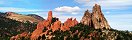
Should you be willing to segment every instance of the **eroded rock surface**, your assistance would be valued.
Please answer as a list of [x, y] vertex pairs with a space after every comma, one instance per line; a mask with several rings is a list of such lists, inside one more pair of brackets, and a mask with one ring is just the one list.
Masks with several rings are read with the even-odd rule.
[[92, 15], [93, 13], [92, 18], [93, 24], [96, 29], [103, 28], [110, 29], [110, 25], [108, 23], [101, 10], [101, 9], [100, 5], [95, 4], [95, 6], [93, 7], [93, 11]]
[[51, 26], [52, 18], [52, 11], [49, 11], [47, 20], [44, 20], [38, 23], [37, 25], [37, 29], [35, 29], [35, 32], [34, 30], [31, 36], [31, 40], [37, 40], [41, 33], [42, 35], [44, 28], [50, 29], [48, 28]]
[[82, 24], [90, 26], [93, 26], [92, 21], [92, 15], [88, 10], [86, 11], [85, 11], [84, 15], [81, 21]]
[[101, 10], [101, 9], [100, 5], [95, 4], [95, 7], [94, 5], [93, 10], [91, 14], [88, 10], [86, 11], [85, 12], [85, 13], [81, 21], [81, 23], [95, 28], [96, 29], [100, 29], [105, 28], [106, 29], [110, 29], [110, 27], [108, 23]]

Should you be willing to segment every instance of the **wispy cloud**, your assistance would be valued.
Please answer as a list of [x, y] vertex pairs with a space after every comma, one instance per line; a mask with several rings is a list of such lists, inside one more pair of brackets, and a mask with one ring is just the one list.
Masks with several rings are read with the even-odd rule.
[[54, 9], [54, 11], [59, 12], [64, 12], [73, 14], [77, 14], [77, 12], [81, 10], [80, 9], [78, 6], [73, 7], [67, 6], [61, 6], [63, 7], [58, 7]]

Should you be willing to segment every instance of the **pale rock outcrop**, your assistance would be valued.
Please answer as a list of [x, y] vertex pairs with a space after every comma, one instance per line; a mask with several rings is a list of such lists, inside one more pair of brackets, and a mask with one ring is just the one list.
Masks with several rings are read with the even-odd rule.
[[100, 5], [96, 4], [95, 5], [93, 8], [92, 17], [92, 21], [95, 28], [96, 29], [102, 28], [101, 29], [103, 28], [108, 29], [110, 29], [110, 25], [108, 23], [101, 10], [101, 9]]
[[88, 11], [85, 11], [84, 15], [81, 21], [82, 24], [90, 26], [90, 27], [93, 26], [92, 21], [92, 17], [91, 13], [87, 10]]
[[91, 27], [94, 27], [96, 29], [101, 29], [105, 28], [106, 29], [110, 29], [110, 25], [108, 23], [101, 10], [101, 9], [100, 5], [95, 4], [95, 6], [94, 6], [91, 14], [88, 10], [86, 11], [85, 12], [85, 13], [81, 21], [82, 24], [87, 25]]

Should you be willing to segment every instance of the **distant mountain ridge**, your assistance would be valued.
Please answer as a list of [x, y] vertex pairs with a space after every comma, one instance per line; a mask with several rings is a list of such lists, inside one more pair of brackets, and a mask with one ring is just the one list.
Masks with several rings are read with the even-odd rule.
[[1, 13], [0, 15], [6, 18], [10, 18], [10, 19], [22, 22], [24, 22], [28, 21], [32, 23], [34, 22], [38, 22], [44, 20], [43, 18], [37, 15], [26, 15], [18, 14], [14, 12], [8, 12], [4, 13]]
[[38, 19], [42, 21], [42, 20], [46, 20], [44, 18], [38, 15], [34, 14], [29, 14], [26, 16], [30, 16], [36, 18], [34, 19]]

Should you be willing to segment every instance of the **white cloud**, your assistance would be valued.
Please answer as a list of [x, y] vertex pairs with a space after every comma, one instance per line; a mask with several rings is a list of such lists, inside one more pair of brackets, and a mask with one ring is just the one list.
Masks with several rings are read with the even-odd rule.
[[29, 9], [21, 8], [9, 7], [0, 7], [0, 11], [5, 12], [11, 11], [12, 12], [36, 12], [43, 11], [45, 10], [35, 9]]
[[80, 11], [80, 8], [77, 6], [73, 7], [65, 6], [61, 6], [63, 7], [58, 7], [54, 9], [54, 11], [59, 12], [64, 12], [68, 13], [77, 14], [78, 11]]
[[85, 0], [74, 0], [77, 2], [83, 5], [84, 6], [88, 6], [86, 7], [90, 6], [90, 7], [94, 5], [96, 3], [101, 5], [103, 9], [125, 9], [130, 7], [131, 5], [132, 7], [132, 2], [131, 4], [132, 0], [89, 0], [91, 1]]

